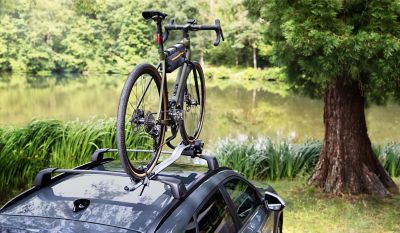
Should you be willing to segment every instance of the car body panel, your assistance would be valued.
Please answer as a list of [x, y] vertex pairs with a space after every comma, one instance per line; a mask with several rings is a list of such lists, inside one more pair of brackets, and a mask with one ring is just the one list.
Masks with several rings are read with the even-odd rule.
[[[140, 197], [141, 187], [133, 191], [125, 191], [124, 187], [131, 184], [130, 177], [112, 176], [93, 174], [75, 174], [66, 177], [46, 186], [15, 203], [0, 210], [0, 215], [25, 216], [30, 216], [71, 220], [96, 223], [116, 227], [120, 227], [132, 230], [141, 231], [146, 231], [158, 216], [174, 199], [171, 192], [166, 185], [158, 181], [150, 181], [151, 189], [146, 187]], [[178, 176], [185, 181], [188, 186], [196, 179], [199, 173], [187, 172], [178, 171], [180, 172], [169, 172], [170, 176]], [[86, 199], [90, 200], [90, 204], [85, 210], [78, 212], [73, 212], [73, 202], [78, 199]], [[109, 164], [97, 167], [96, 170], [110, 170], [119, 171], [113, 162]]]
[[204, 182], [183, 201], [179, 206], [162, 225], [156, 232], [182, 232], [186, 227], [195, 212], [203, 202], [207, 201], [208, 197], [218, 189], [218, 185], [224, 180], [231, 175], [236, 174], [230, 170], [225, 170], [216, 174], [208, 179]]
[[259, 206], [249, 219], [244, 225], [241, 229], [240, 232], [245, 233], [251, 233], [256, 232], [264, 226], [265, 220], [268, 216], [268, 214], [265, 207]]
[[[55, 184], [43, 188], [40, 192], [32, 194], [15, 205], [11, 206], [2, 212], [1, 214], [25, 216], [52, 217], [60, 219], [68, 219], [102, 224], [126, 228], [141, 231], [147, 228], [158, 215], [173, 199], [170, 190], [165, 190], [165, 185], [160, 182], [152, 182], [152, 191], [145, 189], [142, 196], [139, 196], [140, 188], [131, 192], [124, 191], [124, 186], [130, 183], [129, 177], [102, 176], [97, 174], [91, 174], [83, 175], [79, 174], [65, 179], [61, 180]], [[78, 212], [73, 212], [73, 202], [78, 199], [86, 199], [90, 200], [90, 204], [85, 210]]]
[[31, 232], [75, 232], [104, 232], [127, 233], [132, 233], [137, 231], [130, 231], [132, 230], [117, 227], [113, 227], [97, 223], [93, 223], [82, 221], [70, 220], [53, 218], [45, 217], [40, 217], [24, 216], [0, 215], [0, 232], [14, 233]]
[[[198, 167], [191, 165], [180, 165], [167, 167], [155, 180], [151, 180], [148, 187], [143, 189], [143, 185], [132, 191], [126, 191], [125, 186], [133, 187], [129, 176], [93, 174], [64, 174], [54, 177], [50, 183], [42, 186], [37, 186], [16, 197], [0, 209], [0, 232], [27, 232], [34, 231], [47, 232], [52, 231], [75, 232], [184, 232], [193, 215], [210, 197], [216, 190], [220, 190], [228, 206], [233, 204], [227, 198], [223, 188], [222, 183], [234, 177], [246, 181], [242, 176], [231, 170], [223, 168], [212, 170], [202, 167]], [[257, 229], [261, 229], [264, 224], [273, 226], [275, 218], [268, 217], [268, 210], [260, 206], [243, 227], [237, 217], [233, 215], [236, 228], [244, 232], [253, 232]], [[170, 187], [162, 182], [162, 177], [173, 178], [184, 184], [188, 192], [180, 198], [174, 198]], [[108, 160], [104, 162], [79, 166], [87, 169], [122, 172], [122, 168], [117, 161]], [[80, 211], [74, 212], [74, 204], [75, 200], [89, 200], [90, 204]]]

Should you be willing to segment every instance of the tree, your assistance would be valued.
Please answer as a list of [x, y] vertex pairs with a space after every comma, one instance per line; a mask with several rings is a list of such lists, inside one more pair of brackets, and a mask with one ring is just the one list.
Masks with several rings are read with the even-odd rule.
[[253, 67], [257, 69], [257, 46], [261, 39], [260, 26], [259, 20], [251, 20], [251, 16], [249, 18], [248, 11], [244, 8], [242, 0], [238, 2], [234, 2], [231, 4], [232, 14], [234, 18], [233, 22], [229, 26], [229, 30], [234, 36], [234, 42], [233, 47], [236, 50], [241, 49], [245, 49], [250, 47], [252, 51], [252, 55]]
[[9, 45], [11, 41], [16, 40], [15, 32], [16, 30], [13, 24], [8, 16], [7, 15], [5, 16], [0, 16], [0, 23], [3, 27], [0, 27], [0, 71], [10, 71], [12, 70], [11, 65], [10, 58], [16, 55], [16, 53], [15, 48], [14, 48]]
[[253, 14], [257, 15], [269, 22], [267, 38], [272, 44], [274, 63], [285, 67], [288, 74], [288, 81], [294, 89], [315, 97], [324, 97], [324, 115], [325, 135], [319, 161], [309, 182], [328, 192], [338, 195], [363, 193], [383, 196], [398, 193], [398, 188], [383, 168], [373, 152], [368, 134], [364, 111], [366, 103], [384, 103], [391, 99], [400, 99], [400, 71], [397, 66], [400, 62], [400, 2], [391, 0], [355, 0], [351, 1], [337, 0], [248, 0], [246, 4]]

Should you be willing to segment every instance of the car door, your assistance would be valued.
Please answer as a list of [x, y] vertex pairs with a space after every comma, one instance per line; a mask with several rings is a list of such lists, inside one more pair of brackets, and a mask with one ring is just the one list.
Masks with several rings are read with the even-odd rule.
[[218, 189], [204, 202], [203, 202], [195, 213], [190, 221], [187, 225], [185, 232], [190, 233], [194, 233], [198, 232], [205, 233], [213, 233], [211, 232], [220, 233], [228, 233], [237, 232], [237, 228], [235, 224], [235, 221], [229, 208], [224, 198], [219, 189]]
[[255, 188], [246, 181], [242, 179], [238, 178], [232, 178], [223, 183], [223, 188], [232, 203], [233, 209], [239, 220], [241, 227], [239, 232], [273, 232], [274, 226], [273, 218], [271, 216], [269, 219], [269, 213], [257, 192]]

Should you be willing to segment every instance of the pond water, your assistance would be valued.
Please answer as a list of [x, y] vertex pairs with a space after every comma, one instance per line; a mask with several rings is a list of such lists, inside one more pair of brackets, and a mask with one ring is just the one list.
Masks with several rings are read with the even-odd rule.
[[[309, 138], [323, 139], [324, 130], [322, 121], [323, 115], [323, 100], [315, 100], [281, 91], [271, 83], [247, 80], [217, 80], [207, 79], [206, 84], [207, 89], [206, 115], [201, 137], [209, 145], [214, 143], [220, 139], [228, 138], [259, 137], [268, 136], [276, 139], [289, 138], [296, 142]], [[116, 117], [117, 103], [126, 75], [100, 75], [92, 76], [36, 77], [16, 74], [10, 75], [3, 74], [0, 78], [0, 126], [13, 125], [22, 126], [33, 119], [87, 120], [93, 118], [101, 118]], [[383, 143], [389, 141], [400, 141], [400, 130], [399, 123], [400, 107], [394, 104], [389, 104], [385, 106], [370, 106], [366, 111], [369, 134], [373, 143]]]

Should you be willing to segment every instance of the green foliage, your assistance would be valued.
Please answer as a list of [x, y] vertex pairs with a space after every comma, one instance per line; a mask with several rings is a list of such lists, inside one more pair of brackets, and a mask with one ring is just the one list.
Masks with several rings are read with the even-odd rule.
[[[252, 66], [252, 47], [262, 48], [265, 44], [260, 40], [258, 29], [254, 24], [259, 25], [248, 18], [248, 14], [241, 1], [237, 1], [233, 4], [226, 0], [217, 2], [213, 0], [189, 1], [175, 0], [171, 1], [161, 0], [156, 1], [122, 0], [118, 1], [92, 0], [55, 1], [45, 0], [24, 0], [16, 1], [2, 0], [0, 8], [0, 71], [20, 70], [32, 73], [55, 72], [82, 73], [89, 72], [128, 73], [137, 63], [144, 62], [156, 63], [158, 58], [158, 53], [155, 42], [155, 26], [153, 22], [144, 20], [141, 15], [141, 11], [145, 9], [159, 9], [169, 15], [165, 23], [173, 16], [176, 23], [184, 24], [188, 19], [197, 19], [198, 24], [213, 24], [216, 17], [220, 18], [227, 40], [218, 47], [212, 45], [215, 38], [215, 33], [210, 31], [203, 31], [191, 34], [193, 59], [216, 64]], [[181, 32], [172, 32], [165, 47], [177, 42], [181, 39]]]
[[375, 154], [379, 154], [379, 159], [383, 166], [390, 176], [396, 177], [400, 176], [400, 144], [397, 144], [392, 142], [384, 146], [379, 145], [374, 147]]
[[[20, 189], [25, 187], [31, 183], [39, 170], [48, 167], [55, 167], [70, 168], [90, 161], [90, 156], [97, 148], [116, 148], [115, 136], [116, 138], [115, 120], [111, 119], [107, 120], [102, 120], [82, 122], [77, 121], [69, 122], [64, 122], [53, 120], [34, 121], [22, 128], [11, 127], [0, 130], [0, 190]], [[127, 145], [134, 147], [139, 146], [145, 149], [149, 149], [150, 145], [146, 139], [139, 135], [127, 134]], [[111, 154], [107, 156], [116, 156], [116, 154]]]
[[[266, 42], [262, 40], [262, 32], [264, 29], [260, 20], [249, 16], [253, 13], [247, 11], [243, 3], [243, 0], [229, 1], [223, 0], [225, 1], [218, 1], [214, 9], [215, 13], [221, 20], [225, 41], [217, 47], [212, 47], [206, 51], [206, 57], [212, 64], [221, 65], [238, 66], [238, 65], [250, 67], [253, 66], [253, 48], [256, 49], [257, 58], [261, 57], [261, 48], [266, 47]], [[269, 56], [262, 56], [263, 60], [258, 61], [258, 67], [264, 67], [269, 65]]]
[[34, 74], [36, 73], [50, 71], [53, 69], [54, 65], [53, 56], [52, 58], [51, 50], [47, 47], [37, 47], [37, 48], [30, 50], [28, 54], [27, 52], [25, 59], [26, 59], [26, 65], [27, 71]]
[[273, 81], [284, 81], [285, 79], [285, 75], [284, 71], [281, 68], [275, 67], [271, 68], [265, 69], [258, 69], [248, 68], [244, 71], [243, 76], [244, 77], [248, 79], [262, 80]]
[[117, 72], [128, 73], [135, 64], [143, 60], [154, 61], [154, 55], [151, 48], [151, 36], [153, 31], [150, 22], [145, 22], [141, 17], [140, 13], [145, 7], [137, 0], [114, 1], [78, 0], [72, 2], [39, 0], [35, 1], [25, 0], [18, 8], [11, 7], [13, 3], [0, 15], [0, 70], [21, 69], [31, 73], [48, 72], [72, 72], [81, 73], [88, 70], [104, 72]]
[[316, 163], [318, 159], [319, 152], [321, 147], [320, 143], [316, 141], [306, 141], [305, 143], [298, 145], [293, 145], [286, 141], [279, 143], [275, 143], [269, 139], [262, 139], [255, 141], [235, 141], [231, 140], [221, 141], [216, 148], [216, 153], [221, 164], [232, 168], [243, 174], [250, 179], [268, 179], [273, 180], [285, 178], [290, 178], [310, 172]]
[[283, 69], [276, 67], [264, 69], [260, 69], [248, 68], [244, 69], [238, 68], [229, 68], [225, 66], [220, 66], [216, 67], [207, 67], [205, 70], [205, 74], [207, 78], [224, 79], [239, 79], [254, 80], [273, 81], [284, 82], [286, 78], [286, 74], [285, 74]]
[[6, 16], [2, 17], [0, 15], [0, 25], [5, 25], [0, 27], [0, 71], [12, 71], [11, 60], [13, 57], [14, 59], [17, 54], [17, 48], [14, 47], [9, 45], [9, 41], [18, 41], [17, 34], [18, 36], [16, 27], [11, 21], [10, 17]]
[[307, 0], [295, 1], [267, 0], [247, 0], [246, 4], [255, 17], [259, 16], [268, 23], [263, 25], [268, 28], [266, 40], [272, 44], [272, 59], [275, 64], [286, 67], [289, 81], [294, 89], [303, 91], [313, 96], [321, 96], [326, 85], [332, 80], [339, 77], [358, 80], [364, 91], [373, 102], [382, 103], [392, 96], [399, 96], [400, 91], [400, 70], [396, 68], [400, 62], [400, 25], [398, 21], [400, 14], [400, 1], [345, 1], [335, 0], [311, 1]]
[[[223, 140], [218, 143], [215, 150], [219, 161], [222, 165], [227, 166], [241, 173], [251, 179], [262, 179], [275, 180], [285, 178], [293, 178], [297, 176], [304, 176], [309, 174], [315, 166], [319, 158], [319, 154], [321, 149], [321, 142], [314, 140], [308, 140], [301, 144], [292, 144], [288, 141], [274, 142], [270, 139], [266, 138], [264, 139], [239, 141], [241, 140]], [[392, 143], [375, 146], [375, 153], [388, 173], [394, 177], [400, 177], [400, 144]]]

